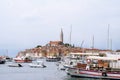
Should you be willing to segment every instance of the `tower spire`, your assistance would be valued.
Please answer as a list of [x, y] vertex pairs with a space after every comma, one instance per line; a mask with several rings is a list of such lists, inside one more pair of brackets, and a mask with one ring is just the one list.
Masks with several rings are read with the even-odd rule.
[[61, 29], [60, 40], [63, 44], [63, 31], [61, 27]]

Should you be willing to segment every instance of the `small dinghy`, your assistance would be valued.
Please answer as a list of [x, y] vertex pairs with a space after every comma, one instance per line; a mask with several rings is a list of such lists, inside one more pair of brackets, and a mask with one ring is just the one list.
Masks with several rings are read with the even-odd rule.
[[44, 61], [37, 61], [35, 62], [34, 62], [28, 65], [32, 68], [45, 68], [46, 67], [43, 62]]
[[20, 64], [10, 64], [7, 66], [12, 67], [24, 67]]

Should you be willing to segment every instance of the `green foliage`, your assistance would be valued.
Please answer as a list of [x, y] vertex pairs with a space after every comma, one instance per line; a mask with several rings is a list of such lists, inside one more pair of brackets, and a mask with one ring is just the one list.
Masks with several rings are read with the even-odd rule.
[[72, 46], [68, 43], [65, 43], [64, 46], [66, 47], [70, 47]]
[[41, 45], [37, 45], [36, 48], [43, 47]]
[[104, 53], [100, 53], [99, 56], [104, 57], [107, 55]]

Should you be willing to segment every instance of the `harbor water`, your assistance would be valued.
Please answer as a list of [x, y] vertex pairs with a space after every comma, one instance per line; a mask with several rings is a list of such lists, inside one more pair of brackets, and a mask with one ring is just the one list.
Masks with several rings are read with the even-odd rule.
[[30, 63], [25, 63], [21, 64], [24, 66], [22, 67], [8, 67], [8, 64], [10, 64], [9, 62], [5, 64], [0, 64], [0, 80], [99, 80], [99, 79], [83, 78], [77, 78], [71, 77], [65, 73], [65, 71], [58, 70], [58, 69], [55, 62], [45, 62], [44, 60], [44, 64], [48, 67], [44, 68], [31, 68], [27, 65]]

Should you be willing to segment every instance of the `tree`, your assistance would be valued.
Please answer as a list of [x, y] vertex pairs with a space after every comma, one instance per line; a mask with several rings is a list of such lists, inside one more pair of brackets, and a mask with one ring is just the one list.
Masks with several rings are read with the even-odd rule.
[[70, 47], [72, 46], [68, 43], [65, 43], [64, 46], [66, 47]]
[[43, 47], [41, 45], [37, 45], [36, 48]]
[[120, 52], [120, 48], [119, 50], [116, 50], [116, 52]]

